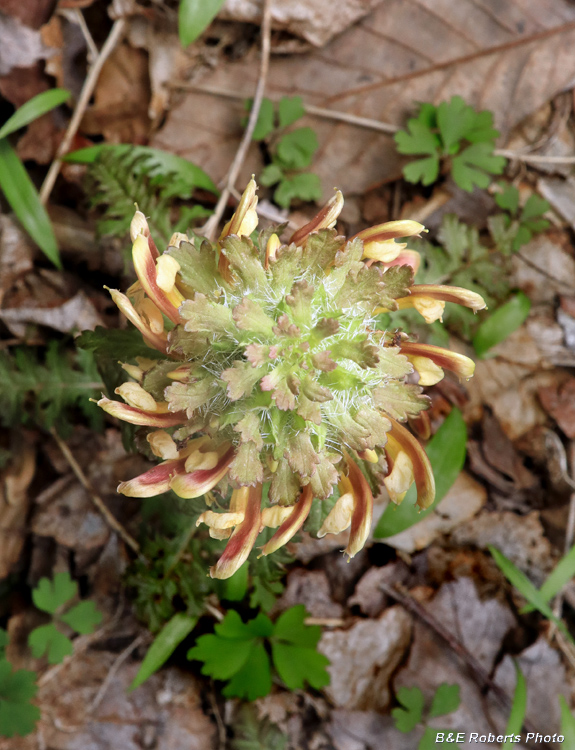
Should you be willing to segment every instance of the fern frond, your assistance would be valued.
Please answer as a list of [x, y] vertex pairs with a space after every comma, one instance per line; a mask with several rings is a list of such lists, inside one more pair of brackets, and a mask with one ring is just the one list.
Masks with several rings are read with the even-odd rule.
[[[130, 149], [126, 151], [102, 151], [98, 158], [89, 168], [88, 178], [89, 182], [90, 206], [105, 209], [98, 223], [98, 236], [123, 236], [127, 235], [136, 203], [147, 218], [152, 234], [158, 243], [167, 244], [174, 230], [172, 211], [175, 210], [175, 200], [189, 198], [189, 190], [177, 176], [170, 173], [158, 173], [158, 165], [149, 156]], [[183, 206], [180, 211], [179, 221], [176, 222], [175, 231], [187, 231], [190, 221], [210, 214], [200, 206]]]
[[43, 357], [35, 347], [17, 347], [11, 354], [0, 350], [0, 422], [5, 426], [33, 423], [47, 429], [55, 425], [64, 426], [69, 408], [79, 408], [93, 429], [101, 429], [103, 424], [100, 411], [89, 399], [99, 395], [103, 387], [92, 353], [81, 350], [74, 352], [67, 351], [56, 341], [51, 341]]

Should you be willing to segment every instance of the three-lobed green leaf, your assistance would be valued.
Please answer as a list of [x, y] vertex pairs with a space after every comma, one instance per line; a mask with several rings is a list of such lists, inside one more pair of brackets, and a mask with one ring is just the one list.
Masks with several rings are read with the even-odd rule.
[[31, 631], [28, 638], [28, 644], [35, 659], [46, 655], [49, 663], [54, 664], [62, 662], [65, 657], [73, 653], [73, 645], [70, 639], [58, 630], [54, 622], [38, 627]]
[[68, 572], [56, 573], [52, 580], [45, 577], [40, 579], [36, 588], [32, 589], [32, 598], [35, 606], [39, 609], [48, 613], [53, 614], [77, 594], [77, 583], [72, 580]]
[[396, 133], [395, 139], [399, 153], [409, 155], [419, 155], [423, 157], [406, 165], [402, 171], [406, 180], [413, 183], [420, 182], [425, 185], [431, 184], [438, 179], [442, 157], [451, 159], [451, 173], [458, 186], [469, 192], [476, 186], [486, 188], [490, 181], [489, 174], [501, 174], [506, 164], [505, 158], [494, 154], [494, 142], [499, 132], [493, 128], [492, 114], [487, 111], [477, 112], [458, 96], [453, 96], [449, 102], [444, 102], [436, 107], [429, 103], [422, 104], [417, 117], [408, 120], [406, 130]]
[[0, 659], [0, 736], [11, 738], [15, 735], [24, 736], [34, 731], [35, 724], [40, 719], [40, 710], [30, 702], [37, 693], [36, 672], [25, 670], [12, 671], [12, 666], [6, 659]]
[[306, 615], [304, 606], [298, 606], [285, 611], [274, 624], [263, 612], [245, 624], [236, 611], [229, 611], [223, 621], [215, 626], [215, 633], [198, 637], [195, 647], [188, 651], [188, 658], [203, 661], [202, 673], [228, 682], [223, 691], [223, 695], [242, 697], [251, 700], [268, 694], [271, 688], [271, 666], [265, 642], [270, 641], [273, 662], [277, 672], [288, 688], [293, 689], [303, 688], [305, 682], [316, 688], [324, 687], [330, 680], [325, 668], [329, 662], [326, 657], [316, 651], [321, 632], [320, 627], [305, 626]]
[[423, 716], [424, 702], [424, 695], [420, 688], [416, 687], [409, 688], [403, 687], [397, 691], [397, 699], [403, 708], [394, 708], [391, 713], [395, 721], [396, 728], [403, 733], [410, 733], [421, 721]]

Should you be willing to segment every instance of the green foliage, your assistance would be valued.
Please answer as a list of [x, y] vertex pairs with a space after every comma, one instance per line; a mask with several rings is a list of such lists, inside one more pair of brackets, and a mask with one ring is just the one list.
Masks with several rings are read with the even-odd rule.
[[38, 94], [23, 104], [4, 124], [0, 129], [0, 140], [23, 127], [55, 108], [66, 102], [70, 97], [70, 92], [64, 89], [56, 88]]
[[[566, 555], [562, 557], [545, 581], [539, 590], [539, 592], [545, 602], [549, 603], [575, 575], [575, 546], [573, 546]], [[535, 610], [534, 605], [527, 605], [521, 609], [522, 614]]]
[[[510, 714], [506, 728], [505, 735], [516, 735], [521, 732], [527, 709], [527, 687], [525, 678], [517, 664], [515, 664], [516, 672], [516, 685]], [[502, 750], [511, 750], [514, 743], [508, 740], [503, 746]]]
[[565, 748], [575, 748], [575, 718], [571, 712], [567, 699], [563, 695], [559, 695], [559, 699], [561, 710], [561, 732], [565, 739]]
[[30, 702], [37, 693], [36, 678], [36, 673], [28, 670], [22, 670], [12, 671], [12, 665], [3, 657], [0, 661], [0, 736], [11, 738], [15, 735], [24, 736], [34, 731], [35, 725], [40, 717], [40, 710]]
[[146, 215], [151, 232], [157, 242], [167, 245], [173, 232], [186, 232], [192, 221], [210, 214], [200, 206], [179, 206], [177, 220], [174, 226], [171, 220], [171, 212], [175, 199], [186, 199], [189, 195], [190, 186], [178, 178], [178, 174], [158, 171], [157, 162], [146, 153], [134, 148], [127, 151], [102, 150], [89, 167], [89, 191], [91, 207], [103, 207], [103, 214], [98, 223], [98, 235], [103, 236], [111, 235], [122, 237], [127, 234], [134, 211], [134, 203]]
[[373, 533], [374, 538], [386, 538], [401, 532], [421, 521], [435, 509], [452, 486], [463, 467], [466, 454], [467, 431], [466, 426], [460, 411], [454, 408], [425, 448], [432, 467], [436, 484], [436, 493], [434, 503], [423, 512], [416, 507], [416, 491], [415, 486], [411, 486], [400, 506], [390, 503], [382, 515]]
[[473, 346], [478, 357], [483, 358], [491, 348], [503, 341], [523, 324], [529, 314], [531, 303], [528, 297], [523, 292], [519, 292], [498, 309], [480, 325], [473, 339]]
[[7, 645], [9, 641], [9, 637], [6, 630], [0, 627], [0, 660], [4, 658]]
[[184, 48], [188, 46], [200, 36], [203, 32], [211, 23], [223, 5], [226, 0], [180, 0], [178, 16], [178, 30], [181, 43]]
[[190, 617], [182, 613], [177, 613], [167, 622], [157, 636], [146, 654], [138, 672], [129, 689], [134, 690], [159, 669], [168, 659], [179, 645], [189, 634], [197, 623], [198, 617]]
[[[321, 184], [318, 175], [302, 171], [310, 166], [319, 144], [315, 131], [308, 127], [302, 127], [285, 133], [284, 129], [303, 117], [305, 113], [301, 97], [282, 97], [276, 108], [271, 100], [264, 98], [262, 102], [253, 136], [254, 141], [266, 141], [269, 149], [271, 161], [262, 171], [258, 181], [264, 186], [275, 186], [274, 201], [283, 208], [288, 208], [293, 200], [312, 201], [321, 199]], [[251, 100], [246, 105], [251, 108]]]
[[70, 352], [55, 340], [51, 340], [43, 352], [38, 348], [22, 346], [15, 348], [10, 352], [0, 351], [0, 420], [4, 426], [33, 423], [47, 429], [53, 426], [63, 429], [70, 423], [70, 409], [78, 408], [93, 429], [100, 430], [103, 424], [101, 411], [88, 399], [99, 395], [102, 385], [92, 354], [87, 351]]
[[[137, 558], [128, 569], [125, 580], [126, 585], [134, 590], [134, 603], [137, 615], [155, 635], [179, 612], [190, 618], [199, 617], [204, 611], [204, 598], [214, 591], [214, 583], [206, 574], [206, 562], [202, 553], [206, 547], [197, 537], [190, 537], [190, 530], [195, 530], [195, 521], [199, 514], [201, 501], [186, 501], [191, 506], [189, 517], [178, 513], [180, 520], [180, 533], [170, 538], [165, 533], [150, 536], [147, 528], [142, 551], [147, 561]], [[169, 496], [163, 496], [160, 501], [170, 504]], [[182, 542], [186, 545], [182, 551]]]
[[51, 262], [58, 268], [62, 268], [57, 242], [49, 217], [41, 202], [36, 188], [19, 158], [6, 138], [0, 140], [0, 188], [13, 211], [25, 230]]
[[96, 626], [101, 622], [102, 616], [96, 609], [94, 603], [90, 601], [83, 601], [73, 606], [68, 606], [78, 593], [78, 587], [67, 572], [56, 573], [52, 581], [46, 578], [42, 578], [32, 593], [33, 602], [37, 608], [52, 616], [52, 622], [34, 629], [29, 635], [28, 643], [35, 658], [39, 658], [46, 654], [50, 664], [60, 663], [65, 657], [73, 652], [73, 646], [71, 641], [60, 629], [62, 625], [66, 625], [78, 634], [85, 635], [93, 632]]
[[239, 709], [237, 717], [233, 725], [234, 737], [231, 741], [231, 750], [283, 750], [287, 747], [288, 737], [282, 733], [278, 727], [266, 718], [262, 720], [258, 717], [256, 709], [249, 704], [243, 704]]
[[495, 201], [504, 212], [488, 219], [490, 230], [499, 250], [507, 255], [517, 251], [525, 244], [529, 242], [534, 234], [541, 232], [548, 228], [549, 222], [543, 218], [543, 214], [550, 209], [550, 203], [535, 194], [530, 195], [522, 208], [520, 204], [520, 197], [518, 189], [514, 186], [503, 182], [498, 184], [501, 191], [495, 194]]
[[19, 108], [0, 129], [0, 187], [12, 209], [26, 231], [42, 251], [57, 268], [62, 268], [57, 244], [51, 223], [37, 191], [21, 161], [9, 143], [6, 137], [66, 101], [70, 95], [65, 89], [55, 89], [38, 94]]
[[165, 179], [170, 175], [174, 193], [184, 198], [190, 198], [196, 188], [202, 189], [215, 194], [219, 192], [210, 177], [199, 167], [193, 163], [175, 154], [146, 146], [135, 146], [131, 144], [99, 144], [68, 153], [63, 160], [72, 163], [93, 164], [104, 154], [110, 154], [119, 159], [127, 154], [131, 154], [135, 157], [145, 157], [145, 169], [151, 178]]
[[275, 624], [262, 612], [247, 623], [243, 622], [237, 612], [230, 610], [222, 622], [215, 626], [215, 634], [200, 636], [192, 649], [188, 653], [188, 659], [203, 661], [202, 673], [227, 682], [222, 693], [227, 697], [244, 697], [250, 701], [266, 695], [271, 691], [272, 679], [270, 659], [266, 644], [271, 647], [271, 656], [275, 669], [284, 683], [290, 690], [301, 689], [307, 681], [311, 687], [319, 689], [329, 683], [329, 677], [325, 668], [329, 661], [315, 649], [321, 636], [321, 629], [317, 626], [306, 626], [304, 622], [306, 615], [305, 608], [300, 605], [284, 611]]
[[[430, 750], [435, 747], [436, 735], [440, 730], [427, 726], [427, 720], [451, 713], [457, 709], [460, 703], [459, 685], [442, 683], [437, 689], [433, 697], [431, 706], [424, 720], [424, 711], [425, 703], [424, 696], [419, 687], [403, 687], [398, 690], [396, 697], [401, 706], [391, 711], [397, 729], [404, 733], [409, 733], [422, 723], [425, 728], [418, 746], [418, 750]], [[453, 747], [459, 747], [453, 743]]]
[[522, 594], [530, 605], [537, 610], [548, 619], [554, 622], [561, 632], [571, 643], [575, 645], [575, 641], [567, 629], [564, 623], [554, 614], [540, 590], [535, 587], [523, 572], [518, 569], [502, 552], [490, 545], [489, 549], [497, 565], [511, 584]]
[[492, 112], [485, 111], [477, 112], [459, 96], [453, 96], [449, 102], [443, 102], [437, 107], [429, 103], [421, 104], [417, 118], [408, 119], [407, 130], [398, 132], [395, 136], [398, 152], [408, 155], [419, 155], [423, 157], [405, 166], [403, 171], [405, 179], [410, 182], [430, 185], [438, 179], [442, 160], [451, 173], [457, 185], [467, 191], [472, 191], [475, 186], [486, 188], [490, 182], [490, 174], [501, 174], [507, 162], [504, 157], [494, 155], [495, 140], [499, 134], [493, 127]]

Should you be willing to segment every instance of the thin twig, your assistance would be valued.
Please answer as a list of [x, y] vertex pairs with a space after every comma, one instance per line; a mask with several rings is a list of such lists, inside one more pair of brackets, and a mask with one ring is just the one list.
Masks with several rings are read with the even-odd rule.
[[136, 540], [132, 537], [109, 510], [103, 501], [95, 491], [65, 442], [57, 433], [53, 427], [50, 431], [73, 472], [82, 485], [89, 494], [94, 504], [100, 512], [110, 527], [119, 534], [126, 544], [130, 547], [141, 557], [140, 546]]
[[[403, 607], [413, 613], [429, 626], [437, 635], [449, 645], [452, 649], [468, 666], [471, 674], [482, 690], [487, 687], [503, 705], [510, 710], [513, 703], [512, 697], [492, 679], [489, 673], [478, 660], [453, 633], [444, 628], [442, 624], [403, 587], [397, 584], [395, 588], [384, 583], [380, 582], [380, 587], [385, 594], [399, 602]], [[529, 732], [537, 733], [536, 728], [526, 718], [523, 723], [524, 728]], [[537, 747], [543, 747], [547, 750], [552, 750], [548, 744], [544, 742]]]
[[[312, 115], [334, 121], [338, 121], [364, 128], [389, 135], [393, 135], [402, 128], [393, 124], [330, 109], [318, 107], [304, 103], [303, 107], [306, 113]], [[492, 153], [513, 160], [536, 164], [575, 164], [575, 156], [550, 156], [512, 151], [507, 149], [497, 149]], [[210, 95], [242, 101], [249, 97], [249, 95], [216, 87], [204, 86], [188, 82], [177, 82], [173, 84], [173, 88], [183, 90], [190, 90]], [[278, 101], [277, 97], [271, 96], [272, 101]]]
[[97, 709], [104, 697], [111, 683], [119, 669], [134, 650], [146, 640], [147, 634], [140, 634], [121, 652], [111, 666], [95, 697], [88, 708], [87, 713], [91, 714]]
[[106, 41], [90, 69], [83, 86], [73, 114], [64, 137], [61, 142], [55, 158], [50, 167], [39, 193], [42, 204], [46, 204], [53, 188], [62, 164], [62, 157], [69, 149], [73, 139], [76, 134], [89, 102], [103, 66], [125, 31], [126, 22], [124, 18], [119, 18], [114, 24]]
[[93, 38], [80, 8], [74, 8], [70, 9], [64, 8], [58, 12], [74, 24], [78, 25], [85, 39], [88, 51], [87, 59], [91, 65], [97, 59], [99, 52], [98, 48]]
[[215, 720], [218, 728], [219, 750], [225, 750], [227, 743], [227, 735], [226, 728], [221, 715], [217, 702], [214, 689], [213, 681], [212, 680], [209, 693], [209, 698]]
[[550, 156], [527, 153], [516, 152], [505, 149], [497, 149], [492, 152], [496, 155], [503, 156], [511, 160], [516, 160], [535, 164], [539, 163], [544, 164], [575, 164], [575, 156]]
[[251, 110], [247, 126], [227, 176], [226, 184], [223, 190], [213, 213], [199, 233], [210, 239], [214, 239], [216, 231], [226, 206], [231, 190], [234, 186], [248, 150], [257, 121], [265, 89], [268, 71], [271, 45], [271, 6], [272, 0], [264, 0], [261, 30], [261, 62], [258, 80]]

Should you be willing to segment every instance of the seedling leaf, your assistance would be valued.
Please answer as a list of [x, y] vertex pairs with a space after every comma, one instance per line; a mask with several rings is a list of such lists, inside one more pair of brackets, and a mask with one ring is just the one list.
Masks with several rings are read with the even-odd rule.
[[24, 736], [32, 732], [40, 716], [40, 710], [29, 702], [37, 693], [36, 678], [36, 673], [28, 670], [18, 670], [13, 673], [11, 664], [3, 658], [0, 662], [0, 736], [11, 738], [15, 735]]
[[92, 633], [97, 625], [102, 621], [102, 614], [96, 608], [94, 602], [88, 600], [81, 602], [73, 607], [59, 618], [78, 633], [82, 635], [86, 635]]
[[394, 708], [391, 713], [395, 721], [396, 728], [403, 733], [410, 733], [422, 719], [424, 703], [424, 697], [422, 691], [417, 687], [407, 688], [402, 686], [397, 693], [397, 698], [404, 708]]
[[561, 710], [561, 732], [565, 739], [565, 748], [575, 748], [575, 718], [571, 712], [569, 705], [566, 699], [563, 695], [559, 695], [559, 699]]
[[437, 689], [433, 698], [432, 705], [429, 714], [429, 718], [441, 716], [451, 713], [457, 709], [460, 703], [460, 686], [457, 684], [452, 684], [442, 683]]
[[182, 46], [186, 48], [202, 34], [204, 30], [208, 27], [224, 4], [225, 0], [181, 0], [179, 5], [178, 22], [179, 35]]
[[299, 128], [284, 135], [277, 144], [277, 156], [281, 165], [289, 169], [303, 169], [307, 167], [311, 164], [312, 158], [319, 145], [317, 135], [313, 129], [309, 127]]
[[162, 667], [180, 643], [186, 638], [196, 625], [198, 618], [189, 616], [183, 613], [177, 613], [166, 623], [149, 648], [135, 677], [130, 686], [130, 690], [134, 690], [143, 683], [153, 674]]
[[77, 594], [77, 586], [76, 582], [72, 580], [68, 572], [56, 573], [52, 581], [47, 578], [40, 579], [37, 586], [32, 592], [32, 598], [35, 605], [40, 610], [53, 614], [63, 605], [71, 599]]
[[531, 305], [529, 298], [523, 292], [519, 292], [497, 310], [481, 324], [473, 340], [473, 346], [478, 357], [483, 358], [490, 349], [504, 340], [522, 325], [529, 313]]
[[279, 122], [280, 127], [284, 128], [292, 124], [305, 115], [305, 111], [302, 98], [298, 96], [293, 97], [284, 97], [280, 100], [278, 108]]
[[35, 628], [30, 634], [28, 638], [28, 644], [32, 651], [34, 658], [40, 658], [46, 654], [49, 664], [57, 664], [62, 662], [65, 657], [73, 653], [73, 645], [69, 638], [68, 638], [57, 629], [54, 622], [46, 625]]

